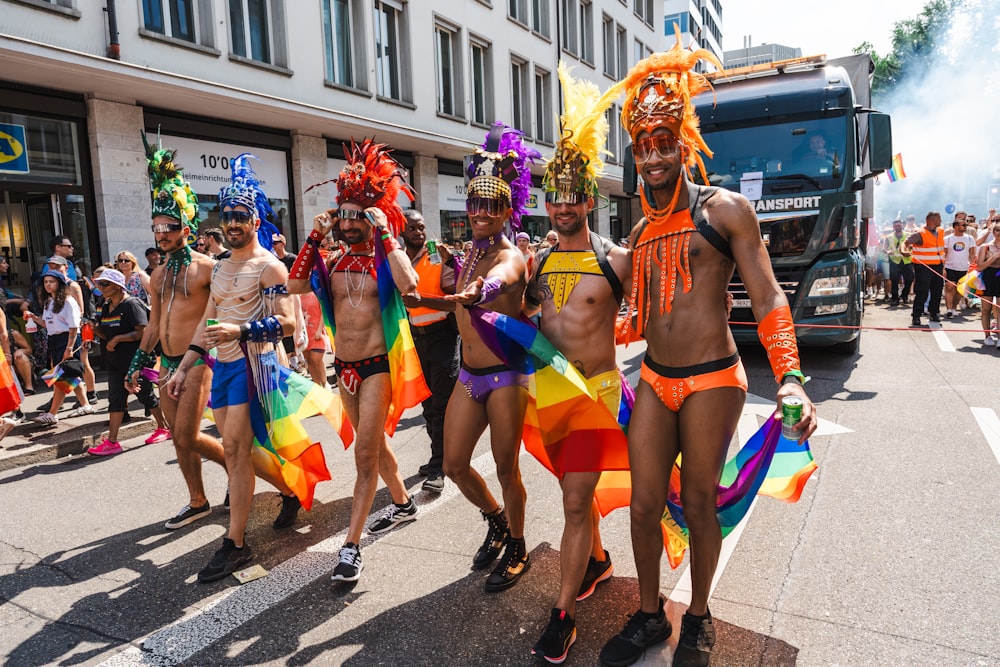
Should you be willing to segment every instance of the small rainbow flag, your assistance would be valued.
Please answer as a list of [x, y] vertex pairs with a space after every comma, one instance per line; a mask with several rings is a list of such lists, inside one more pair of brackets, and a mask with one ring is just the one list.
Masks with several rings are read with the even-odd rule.
[[[718, 488], [717, 513], [723, 537], [727, 536], [746, 515], [756, 495], [766, 495], [789, 502], [797, 502], [810, 475], [817, 468], [807, 442], [802, 446], [781, 436], [781, 423], [779, 419], [769, 418], [757, 432], [741, 447], [736, 456], [725, 463]], [[677, 460], [672, 471], [668, 487], [667, 505], [661, 521], [664, 543], [670, 565], [673, 569], [679, 566], [689, 545], [687, 524], [684, 519], [681, 501], [681, 461]]]
[[903, 165], [901, 153], [898, 153], [893, 156], [892, 165], [886, 172], [890, 182], [895, 182], [906, 178], [906, 174]]
[[40, 377], [45, 382], [47, 386], [60, 389], [64, 394], [70, 395], [81, 382], [82, 378], [78, 377], [68, 378], [64, 377], [64, 371], [60, 363], [59, 363]]
[[[425, 382], [403, 302], [393, 279], [386, 254], [381, 242], [377, 238], [375, 244], [375, 265], [383, 331], [388, 355], [392, 388], [390, 405], [384, 428], [386, 434], [392, 437], [404, 411], [419, 404], [431, 395]], [[332, 294], [330, 290], [330, 278], [323, 258], [316, 252], [311, 280], [311, 284], [318, 297], [329, 337], [332, 345], [336, 329]], [[346, 448], [353, 440], [353, 430], [346, 416], [342, 419], [343, 429], [339, 432]]]

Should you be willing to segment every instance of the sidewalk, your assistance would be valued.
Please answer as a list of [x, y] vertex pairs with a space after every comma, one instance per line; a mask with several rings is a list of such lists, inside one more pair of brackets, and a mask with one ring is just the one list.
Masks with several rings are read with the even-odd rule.
[[[74, 418], [67, 418], [76, 403], [75, 396], [68, 396], [59, 412], [60, 421], [54, 426], [39, 425], [30, 421], [31, 417], [37, 415], [39, 407], [49, 401], [53, 392], [41, 383], [35, 390], [46, 389], [32, 396], [26, 396], [20, 408], [27, 418], [12, 430], [0, 443], [0, 471], [84, 453], [90, 447], [100, 442], [108, 433], [107, 377], [105, 373], [97, 371], [95, 388], [100, 398], [95, 405], [95, 414]], [[120, 428], [119, 439], [124, 440], [152, 432], [155, 426], [152, 418], [144, 417], [144, 407], [133, 396], [128, 405], [132, 420]]]

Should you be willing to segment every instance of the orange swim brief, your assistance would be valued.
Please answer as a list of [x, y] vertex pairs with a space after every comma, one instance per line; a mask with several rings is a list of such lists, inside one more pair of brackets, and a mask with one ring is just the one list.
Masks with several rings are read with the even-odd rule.
[[653, 361], [647, 352], [643, 360], [639, 378], [651, 386], [665, 406], [675, 412], [679, 411], [686, 397], [696, 392], [722, 387], [738, 387], [746, 391], [748, 387], [747, 377], [738, 353], [722, 359], [686, 367], [667, 367]]

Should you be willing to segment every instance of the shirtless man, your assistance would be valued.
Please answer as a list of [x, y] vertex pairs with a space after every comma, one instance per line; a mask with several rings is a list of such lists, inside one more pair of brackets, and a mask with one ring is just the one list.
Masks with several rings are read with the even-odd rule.
[[[585, 155], [580, 145], [593, 146], [596, 152], [604, 146], [609, 129], [603, 113], [621, 93], [602, 94], [594, 84], [573, 80], [561, 65], [559, 75], [564, 91], [572, 87], [585, 103], [563, 113], [560, 140], [545, 172], [546, 210], [558, 241], [550, 248], [539, 251], [525, 297], [525, 315], [541, 312], [539, 331], [578, 369], [599, 399], [593, 410], [607, 410], [609, 423], [616, 424], [622, 391], [622, 377], [616, 365], [615, 325], [632, 264], [629, 252], [589, 231], [587, 216], [593, 208], [603, 165], [600, 155]], [[616, 459], [618, 464], [605, 469], [624, 470], [628, 468], [626, 437], [602, 437], [598, 443], [591, 432], [569, 435], [559, 443], [566, 460], [549, 460], [560, 479], [565, 522], [560, 548], [560, 590], [547, 627], [531, 653], [555, 664], [563, 662], [576, 637], [576, 602], [590, 596], [599, 582], [606, 581], [614, 572], [610, 556], [603, 546], [599, 530], [600, 515], [594, 497], [602, 466]]]
[[775, 281], [753, 209], [744, 197], [723, 189], [694, 186], [685, 178], [685, 167], [696, 165], [696, 152], [704, 149], [689, 99], [710, 86], [693, 68], [702, 57], [722, 69], [710, 52], [683, 50], [679, 41], [672, 50], [641, 60], [625, 78], [626, 95], [621, 121], [633, 140], [633, 154], [644, 185], [640, 196], [645, 216], [632, 231], [633, 265], [630, 309], [636, 310], [635, 330], [646, 337], [647, 346], [628, 434], [632, 486], [631, 533], [639, 584], [640, 609], [600, 652], [601, 665], [633, 665], [648, 647], [663, 642], [672, 634], [660, 588], [660, 564], [664, 549], [661, 520], [667, 500], [668, 482], [676, 457], [681, 453], [681, 500], [690, 538], [692, 593], [672, 665], [708, 665], [715, 637], [707, 600], [723, 540], [716, 510], [721, 468], [746, 397], [747, 381], [727, 320], [724, 296], [735, 265], [748, 290], [759, 331], [778, 384], [777, 401], [791, 395], [803, 400], [803, 419], [795, 426], [803, 443], [816, 427], [816, 411], [803, 389], [791, 313], [785, 295]]
[[[261, 343], [275, 344], [294, 327], [293, 306], [286, 289], [287, 271], [282, 263], [257, 240], [262, 221], [261, 212], [267, 203], [247, 163], [247, 155], [232, 159], [234, 183], [219, 193], [220, 219], [233, 253], [212, 268], [209, 299], [203, 313], [196, 321], [191, 343], [167, 385], [167, 394], [179, 404], [187, 392], [198, 394], [198, 399], [187, 399], [192, 409], [204, 406], [205, 370], [198, 370], [207, 349], [216, 348], [218, 356], [212, 377], [211, 394], [213, 413], [223, 440], [224, 459], [229, 478], [230, 508], [230, 526], [222, 546], [198, 576], [199, 582], [209, 582], [224, 578], [249, 561], [253, 554], [243, 538], [255, 487], [254, 460], [260, 458], [260, 467], [265, 466], [270, 454], [253, 445], [254, 433], [251, 427], [250, 393], [247, 378], [247, 363], [255, 363], [245, 357], [240, 342], [246, 342], [250, 355], [258, 355], [265, 349]], [[283, 494], [283, 515], [286, 507], [298, 510], [299, 500], [281, 480], [278, 468], [273, 468], [275, 477], [272, 482]], [[184, 286], [168, 279], [171, 291]], [[163, 352], [169, 354], [177, 349], [166, 345]], [[217, 324], [207, 326], [207, 320], [217, 320]], [[199, 410], [191, 419], [201, 419]], [[168, 311], [167, 319], [175, 317]]]
[[[523, 422], [528, 398], [526, 377], [507, 367], [488, 349], [474, 329], [467, 308], [486, 308], [516, 318], [520, 312], [526, 281], [526, 269], [523, 255], [503, 233], [508, 219], [518, 225], [530, 187], [529, 159], [538, 158], [538, 153], [522, 145], [520, 132], [497, 122], [491, 130], [484, 146], [476, 149], [469, 166], [467, 208], [474, 244], [457, 281], [455, 294], [442, 297], [466, 307], [455, 309], [461, 338], [462, 366], [446, 411], [444, 433], [444, 471], [468, 500], [478, 507], [489, 526], [486, 539], [473, 558], [473, 569], [481, 570], [491, 565], [505, 547], [504, 556], [485, 582], [486, 592], [502, 591], [514, 585], [530, 565], [524, 539], [524, 524], [526, 493], [520, 475], [518, 459]], [[472, 454], [478, 440], [489, 425], [491, 445], [506, 509], [501, 508], [480, 475], [471, 467]], [[518, 157], [507, 155], [512, 149]]]
[[[375, 262], [375, 243], [382, 243], [397, 290], [408, 295], [416, 290], [417, 277], [406, 254], [401, 249], [391, 229], [401, 229], [406, 224], [396, 200], [402, 185], [397, 163], [381, 145], [367, 141], [348, 152], [348, 161], [337, 180], [339, 208], [316, 216], [312, 233], [298, 254], [290, 275], [289, 290], [294, 294], [311, 291], [310, 274], [322, 241], [335, 229], [350, 246], [346, 253], [330, 253], [330, 282], [336, 327], [334, 345], [336, 355], [334, 363], [343, 404], [356, 435], [354, 451], [357, 472], [346, 540], [331, 578], [336, 581], [353, 582], [359, 579], [363, 566], [359, 545], [381, 476], [393, 501], [381, 516], [368, 526], [368, 533], [380, 533], [416, 518], [418, 509], [408, 494], [394, 454], [386, 439], [386, 431], [394, 432], [398, 414], [388, 423], [393, 387], [382, 320]], [[414, 405], [428, 395], [427, 391]]]

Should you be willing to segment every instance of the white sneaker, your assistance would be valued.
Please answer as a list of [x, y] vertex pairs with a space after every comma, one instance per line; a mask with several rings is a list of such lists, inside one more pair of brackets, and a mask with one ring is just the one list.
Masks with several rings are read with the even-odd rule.
[[995, 346], [996, 342], [992, 335], [988, 335], [984, 338], [983, 342], [984, 346]]
[[0, 420], [0, 440], [2, 440], [18, 425], [19, 421], [9, 418], [5, 417]]
[[68, 414], [67, 417], [72, 418], [90, 415], [94, 414], [95, 410], [93, 406], [89, 404], [79, 407]]

